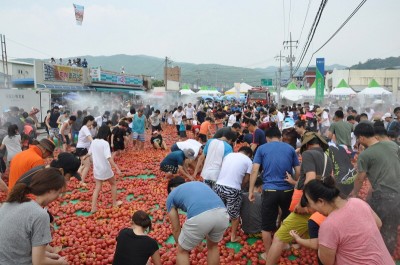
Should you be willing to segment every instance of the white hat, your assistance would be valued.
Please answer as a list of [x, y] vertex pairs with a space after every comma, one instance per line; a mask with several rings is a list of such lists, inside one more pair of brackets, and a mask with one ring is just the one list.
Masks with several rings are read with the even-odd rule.
[[382, 117], [382, 118], [380, 119], [385, 120], [385, 118], [391, 117], [393, 116], [389, 113], [385, 113]]

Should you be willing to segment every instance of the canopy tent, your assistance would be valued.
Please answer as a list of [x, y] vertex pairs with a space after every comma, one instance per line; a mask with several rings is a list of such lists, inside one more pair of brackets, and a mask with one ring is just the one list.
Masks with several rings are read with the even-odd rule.
[[179, 91], [181, 95], [191, 95], [196, 94], [196, 93], [189, 89], [183, 89]]
[[[253, 87], [245, 83], [240, 83], [240, 89], [239, 93], [244, 94], [248, 92], [248, 90], [252, 88]], [[234, 87], [225, 92], [225, 95], [229, 95], [236, 94], [237, 92], [236, 88]]]
[[219, 96], [221, 93], [215, 88], [211, 88], [206, 86], [202, 86], [196, 93], [198, 95], [204, 95], [215, 96]]
[[373, 96], [384, 95], [388, 95], [393, 94], [382, 87], [377, 83], [375, 79], [372, 79], [367, 88], [363, 89], [362, 91], [357, 94], [360, 95], [364, 95]]
[[331, 96], [347, 96], [356, 95], [357, 93], [351, 88], [348, 85], [344, 79], [342, 79], [336, 88], [333, 89], [330, 93]]
[[301, 90], [297, 88], [296, 84], [294, 82], [290, 82], [285, 91], [283, 91], [281, 95], [282, 99], [285, 99], [293, 102], [298, 101], [303, 99], [303, 95], [305, 92], [305, 90]]
[[215, 99], [211, 96], [203, 96], [205, 95], [201, 96], [202, 99], [208, 101], [212, 101]]

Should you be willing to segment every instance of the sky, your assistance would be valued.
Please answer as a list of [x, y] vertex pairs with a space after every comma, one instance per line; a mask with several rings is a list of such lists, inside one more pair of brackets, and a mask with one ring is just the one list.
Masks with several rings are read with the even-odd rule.
[[[298, 48], [293, 50], [297, 63], [320, 4], [321, 0], [203, 0], [199, 1], [169, 0], [114, 0], [110, 1], [100, 0], [93, 1], [81, 0], [74, 2], [63, 0], [1, 0], [0, 17], [0, 33], [6, 36], [8, 59], [25, 58], [75, 57], [86, 55], [112, 55], [116, 54], [145, 55], [163, 58], [167, 55], [173, 62], [184, 62], [200, 64], [207, 63], [253, 68], [270, 66], [279, 64], [275, 58], [281, 50], [284, 57], [290, 53], [283, 46], [283, 40], [289, 40], [290, 31], [293, 40], [299, 40]], [[400, 0], [368, 0], [346, 25], [315, 57], [324, 57], [327, 65], [340, 64], [348, 66], [374, 58], [385, 58], [391, 56], [400, 56], [400, 33], [398, 35]], [[324, 10], [313, 40], [302, 65], [307, 65], [313, 52], [319, 48], [340, 26], [362, 0], [329, 0]], [[83, 26], [76, 26], [73, 3], [85, 6]], [[311, 64], [315, 64], [314, 58]]]

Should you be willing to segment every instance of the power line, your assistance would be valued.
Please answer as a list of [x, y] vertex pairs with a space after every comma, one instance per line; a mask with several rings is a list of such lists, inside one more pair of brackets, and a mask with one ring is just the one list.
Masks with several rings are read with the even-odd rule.
[[285, 13], [285, 0], [282, 1], [283, 5], [283, 18], [284, 22], [283, 31], [283, 38], [286, 39], [286, 28]]
[[[310, 7], [311, 1], [312, 0], [309, 0], [309, 1], [306, 13], [305, 18], [303, 22], [303, 23], [300, 35], [298, 39], [300, 42], [301, 40], [301, 39], [303, 31], [308, 15]], [[296, 54], [297, 56], [297, 53]]]
[[304, 46], [297, 65], [294, 71], [294, 74], [297, 74], [296, 73], [300, 67], [301, 63], [302, 63], [312, 41], [314, 36], [324, 9], [328, 0], [322, 0], [319, 8], [315, 18], [314, 19], [312, 26], [308, 35], [307, 40]]
[[7, 38], [7, 40], [12, 42], [16, 44], [24, 47], [35, 51], [44, 55], [49, 56], [47, 57], [52, 57], [52, 55], [46, 53], [34, 48], [28, 46], [18, 42], [9, 38]]
[[306, 68], [308, 67], [311, 62], [312, 59], [314, 55], [324, 47], [329, 41], [333, 39], [336, 35], [349, 21], [359, 10], [365, 3], [368, 0], [362, 0], [358, 6], [355, 9], [349, 16], [342, 24], [331, 36], [325, 43], [312, 54], [310, 59], [308, 63]]
[[289, 0], [289, 11], [288, 26], [288, 33], [291, 32], [290, 29], [291, 15], [292, 0]]

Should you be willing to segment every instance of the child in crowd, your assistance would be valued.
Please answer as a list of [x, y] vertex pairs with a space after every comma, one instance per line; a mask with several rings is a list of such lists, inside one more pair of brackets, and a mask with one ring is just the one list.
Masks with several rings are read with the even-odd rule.
[[111, 167], [115, 167], [117, 174], [121, 174], [119, 167], [115, 163], [111, 155], [110, 146], [108, 140], [111, 134], [110, 129], [108, 126], [105, 125], [100, 127], [99, 132], [96, 139], [92, 141], [89, 151], [89, 155], [91, 155], [93, 160], [93, 174], [95, 181], [95, 188], [92, 199], [92, 205], [91, 212], [93, 213], [97, 211], [97, 200], [103, 184], [103, 182], [108, 181], [111, 186], [112, 204], [114, 207], [118, 206], [122, 204], [122, 202], [116, 200], [117, 196], [117, 192], [116, 181], [114, 174]]
[[149, 230], [151, 230], [151, 220], [146, 212], [139, 210], [134, 213], [132, 217], [132, 228], [125, 228], [120, 231], [117, 238], [116, 252], [115, 250], [113, 265], [120, 265], [131, 264], [144, 265], [148, 264], [150, 256], [154, 265], [161, 265], [161, 260], [159, 251], [157, 241], [146, 235]]
[[183, 115], [182, 118], [181, 122], [179, 126], [179, 131], [180, 141], [183, 141], [187, 139], [186, 128], [186, 124], [187, 120], [186, 115]]
[[210, 117], [206, 117], [205, 121], [202, 123], [200, 129], [199, 134], [199, 138], [203, 141], [201, 142], [205, 142], [210, 138], [211, 138], [212, 133], [211, 132], [211, 124], [212, 118]]

